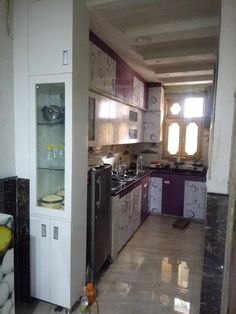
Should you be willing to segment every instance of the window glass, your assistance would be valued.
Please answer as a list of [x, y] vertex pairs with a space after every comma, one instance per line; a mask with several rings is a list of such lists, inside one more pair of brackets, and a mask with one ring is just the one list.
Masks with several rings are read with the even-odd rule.
[[178, 123], [173, 123], [169, 125], [168, 134], [168, 145], [167, 149], [169, 153], [174, 155], [175, 154], [179, 151], [179, 145], [180, 131], [180, 127]]
[[203, 117], [203, 98], [201, 97], [195, 97], [193, 98], [186, 98], [184, 104], [184, 117], [187, 118], [198, 118]]
[[171, 114], [176, 115], [178, 115], [181, 111], [182, 108], [181, 107], [179, 103], [174, 103], [170, 108]]
[[189, 155], [193, 155], [197, 152], [198, 144], [198, 125], [194, 122], [192, 122], [188, 124], [186, 128], [186, 135], [185, 148], [185, 152]]

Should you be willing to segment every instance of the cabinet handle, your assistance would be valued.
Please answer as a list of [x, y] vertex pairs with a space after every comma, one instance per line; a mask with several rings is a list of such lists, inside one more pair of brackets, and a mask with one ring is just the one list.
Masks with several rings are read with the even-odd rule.
[[63, 50], [63, 65], [68, 65], [68, 50]]
[[164, 180], [164, 184], [170, 184], [170, 181]]
[[145, 183], [144, 186], [145, 189], [148, 185], [148, 183]]
[[41, 235], [42, 237], [46, 237], [47, 236], [46, 231], [46, 225], [45, 224], [41, 224]]
[[59, 227], [54, 226], [53, 231], [53, 239], [58, 240], [59, 236]]
[[99, 198], [97, 202], [96, 200], [96, 205], [99, 209], [100, 207], [102, 192], [101, 180], [100, 176], [97, 180], [97, 183], [99, 187]]

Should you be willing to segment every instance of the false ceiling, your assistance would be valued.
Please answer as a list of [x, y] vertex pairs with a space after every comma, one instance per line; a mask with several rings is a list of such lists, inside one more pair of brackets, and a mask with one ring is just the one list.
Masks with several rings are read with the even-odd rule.
[[87, 0], [86, 2], [90, 12], [90, 29], [116, 52], [148, 82], [153, 82], [160, 81], [166, 86], [176, 85], [197, 84], [211, 84], [213, 79], [214, 65], [217, 59], [218, 53], [220, 18], [220, 12], [221, 0]]

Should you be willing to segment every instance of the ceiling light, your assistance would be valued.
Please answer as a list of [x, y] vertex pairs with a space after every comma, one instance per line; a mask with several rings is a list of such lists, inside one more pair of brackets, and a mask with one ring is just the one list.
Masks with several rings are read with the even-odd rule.
[[135, 42], [140, 43], [149, 43], [151, 40], [151, 38], [147, 36], [140, 36], [135, 38]]

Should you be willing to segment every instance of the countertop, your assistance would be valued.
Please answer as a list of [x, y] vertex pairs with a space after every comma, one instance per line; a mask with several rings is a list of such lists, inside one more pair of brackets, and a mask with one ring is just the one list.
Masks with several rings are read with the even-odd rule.
[[144, 170], [141, 174], [136, 175], [134, 180], [129, 182], [122, 182], [122, 186], [115, 192], [111, 192], [111, 196], [115, 196], [120, 194], [123, 191], [127, 189], [137, 183], [146, 176], [149, 175], [153, 175], [155, 176], [159, 174], [161, 175], [166, 174], [170, 174], [195, 177], [200, 179], [200, 178], [204, 179], [200, 181], [205, 181], [206, 177], [207, 170], [206, 168], [201, 172], [193, 171], [189, 170], [177, 169], [166, 168], [162, 169], [144, 168]]

